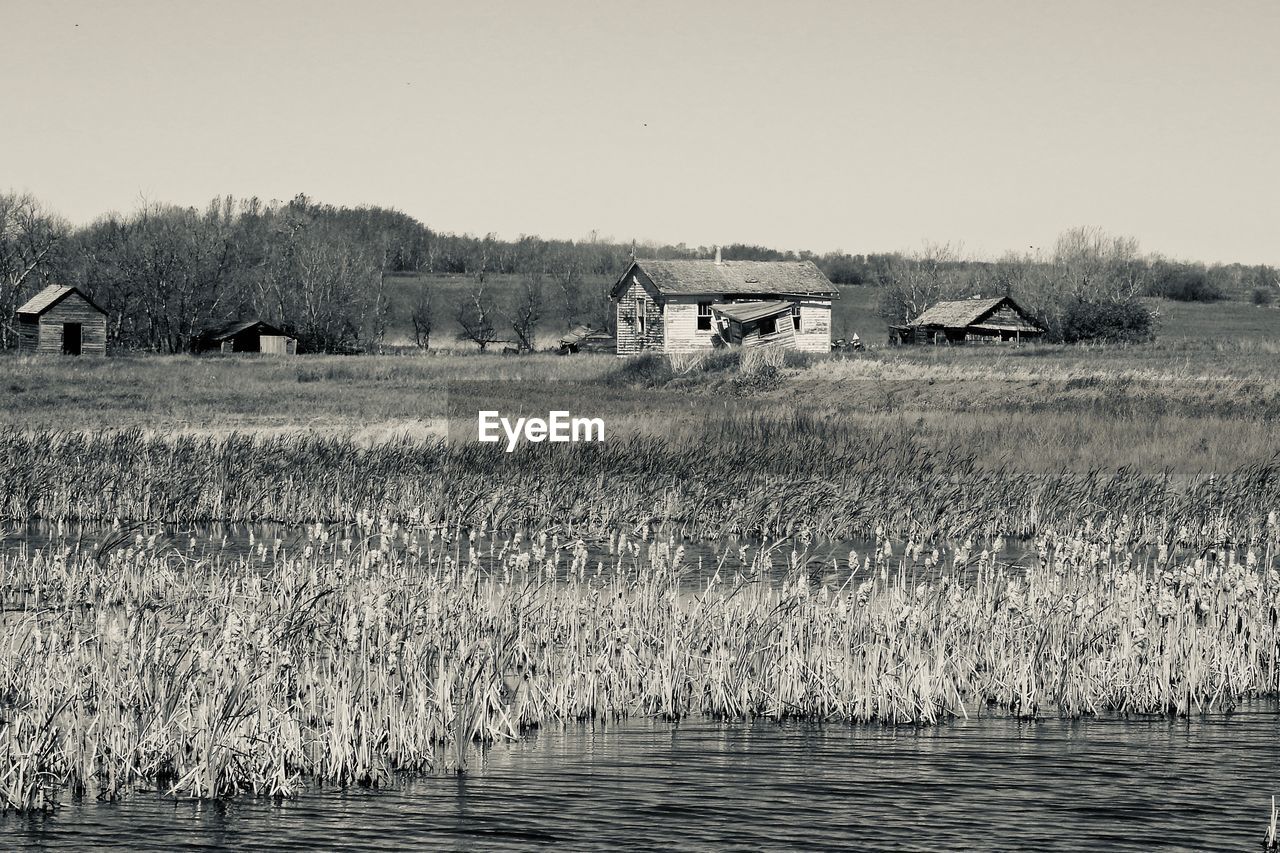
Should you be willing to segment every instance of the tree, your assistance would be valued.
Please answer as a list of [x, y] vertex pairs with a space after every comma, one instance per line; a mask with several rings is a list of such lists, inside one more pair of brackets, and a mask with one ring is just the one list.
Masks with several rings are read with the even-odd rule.
[[543, 297], [541, 278], [537, 276], [525, 276], [520, 283], [520, 288], [515, 305], [508, 317], [512, 330], [515, 334], [518, 347], [521, 351], [530, 352], [536, 348], [536, 330], [541, 314]]
[[493, 321], [494, 307], [486, 292], [486, 287], [483, 273], [479, 273], [474, 279], [475, 283], [467, 300], [459, 305], [456, 319], [461, 329], [457, 339], [470, 341], [476, 344], [483, 353], [488, 345], [500, 339], [497, 334]]
[[414, 331], [415, 345], [424, 350], [429, 349], [431, 335], [434, 325], [434, 309], [431, 290], [423, 288], [411, 312], [411, 319]]
[[961, 264], [959, 249], [948, 244], [927, 244], [922, 252], [909, 256], [894, 256], [888, 265], [884, 275], [884, 288], [880, 297], [879, 315], [891, 324], [908, 323], [939, 300], [964, 296], [966, 290], [965, 281], [959, 274]]
[[65, 221], [44, 209], [40, 202], [29, 194], [3, 193], [0, 197], [0, 349], [15, 347], [18, 341], [15, 314], [17, 308], [46, 283], [55, 259], [54, 253], [70, 231]]

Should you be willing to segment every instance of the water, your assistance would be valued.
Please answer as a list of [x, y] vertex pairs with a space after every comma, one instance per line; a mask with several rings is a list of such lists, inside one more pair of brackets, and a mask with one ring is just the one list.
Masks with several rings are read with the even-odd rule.
[[281, 804], [245, 798], [224, 804], [179, 803], [143, 793], [118, 804], [70, 803], [54, 814], [0, 816], [0, 830], [9, 849], [92, 849], [118, 844], [141, 850], [266, 849], [608, 850], [613, 849], [1066, 850], [1071, 851], [1260, 850], [1272, 793], [1280, 793], [1280, 713], [1269, 703], [1226, 715], [1180, 720], [1108, 720], [1023, 722], [981, 718], [927, 729], [804, 725], [633, 722], [605, 727], [567, 726], [473, 756], [469, 775], [404, 779], [391, 790], [315, 790]]

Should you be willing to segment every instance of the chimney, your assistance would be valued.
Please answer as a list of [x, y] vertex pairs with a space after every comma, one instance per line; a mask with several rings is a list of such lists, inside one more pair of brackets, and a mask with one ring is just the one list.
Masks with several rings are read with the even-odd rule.
[[715, 259], [714, 263], [719, 266], [722, 262], [721, 253], [721, 249], [718, 244], [716, 247]]

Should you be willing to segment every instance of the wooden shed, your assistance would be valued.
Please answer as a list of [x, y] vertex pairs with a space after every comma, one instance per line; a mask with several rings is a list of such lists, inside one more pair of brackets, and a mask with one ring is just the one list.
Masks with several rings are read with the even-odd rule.
[[92, 301], [76, 287], [55, 285], [50, 285], [17, 309], [20, 351], [34, 353], [106, 356], [107, 312]]
[[226, 353], [258, 353], [284, 355], [295, 355], [297, 351], [297, 339], [276, 327], [258, 319], [236, 321], [205, 331], [196, 338], [193, 348], [198, 352], [216, 351]]
[[1011, 297], [1000, 297], [942, 301], [930, 307], [909, 323], [891, 327], [892, 342], [907, 344], [946, 344], [1020, 342], [1039, 339], [1045, 331]]
[[581, 352], [614, 352], [616, 345], [616, 338], [605, 330], [598, 329], [585, 325], [579, 325], [568, 332], [559, 341], [559, 353], [564, 354], [569, 354]]

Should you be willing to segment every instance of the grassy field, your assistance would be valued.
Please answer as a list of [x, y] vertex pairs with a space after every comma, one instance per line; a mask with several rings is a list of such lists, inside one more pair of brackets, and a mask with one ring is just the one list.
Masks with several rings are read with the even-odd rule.
[[[156, 434], [338, 434], [363, 442], [446, 435], [451, 398], [457, 412], [551, 404], [606, 419], [614, 433], [695, 436], [710, 423], [744, 417], [800, 413], [832, 428], [845, 424], [888, 432], [909, 432], [936, 446], [968, 445], [996, 464], [1032, 469], [1114, 467], [1167, 468], [1186, 473], [1229, 469], [1280, 451], [1274, 420], [1280, 413], [1280, 311], [1232, 302], [1204, 305], [1160, 301], [1161, 335], [1154, 343], [1133, 346], [887, 347], [873, 343], [867, 352], [825, 357], [791, 357], [778, 366], [741, 364], [735, 357], [717, 357], [701, 363], [621, 360], [609, 355], [536, 355], [513, 357], [470, 351], [433, 351], [397, 356], [308, 356], [296, 358], [132, 355], [98, 360], [35, 359], [0, 353], [0, 425], [26, 429], [89, 431], [137, 427]], [[850, 309], [872, 310], [874, 292], [854, 290], [859, 298], [843, 300]]]

